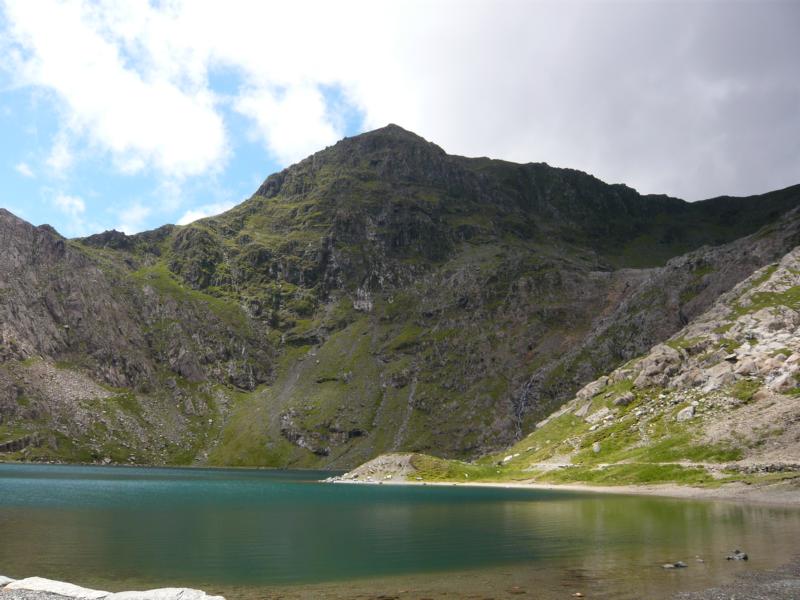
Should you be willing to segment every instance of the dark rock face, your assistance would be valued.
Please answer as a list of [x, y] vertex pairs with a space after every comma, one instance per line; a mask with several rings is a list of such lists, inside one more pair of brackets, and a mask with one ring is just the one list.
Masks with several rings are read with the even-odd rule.
[[[692, 204], [662, 196], [641, 196], [626, 186], [606, 184], [584, 173], [541, 165], [455, 157], [396, 125], [344, 140], [267, 179], [252, 198], [224, 214], [183, 227], [167, 226], [131, 237], [115, 231], [67, 241], [48, 227], [33, 227], [0, 210], [0, 407], [5, 418], [37, 432], [53, 430], [52, 418], [21, 416], [19, 398], [28, 399], [30, 386], [18, 380], [31, 359], [57, 363], [116, 390], [133, 392], [135, 400], [182, 406], [175, 429], [193, 437], [198, 459], [224, 464], [353, 465], [386, 450], [417, 450], [452, 456], [470, 456], [511, 443], [585, 383], [671, 335], [733, 285], [799, 243], [797, 212], [785, 214], [800, 203], [800, 186], [750, 199], [724, 198]], [[151, 429], [172, 427], [151, 410], [141, 444], [154, 444]], [[57, 414], [45, 400], [28, 403], [42, 414]]]
[[[98, 460], [112, 456], [114, 461], [185, 462], [192, 460], [200, 436], [198, 412], [193, 426], [189, 409], [173, 415], [175, 399], [188, 392], [189, 406], [202, 405], [206, 428], [223, 406], [208, 409], [209, 384], [249, 390], [271, 378], [274, 351], [260, 324], [250, 319], [234, 302], [225, 305], [229, 315], [217, 310], [202, 296], [194, 296], [176, 283], [164, 286], [163, 276], [132, 268], [144, 261], [138, 256], [118, 255], [120, 248], [136, 248], [130, 237], [115, 233], [86, 245], [66, 240], [48, 228], [34, 227], [0, 210], [0, 359], [0, 423], [10, 427], [0, 443], [15, 458], [55, 458], [69, 460]], [[185, 392], [168, 389], [176, 378], [197, 389]], [[19, 444], [27, 439], [38, 443]]]
[[[271, 347], [258, 337], [259, 327], [242, 319], [245, 326], [237, 331], [199, 301], [159, 292], [147, 279], [132, 281], [123, 265], [104, 263], [77, 245], [43, 228], [34, 228], [3, 210], [0, 214], [0, 243], [4, 251], [0, 259], [0, 272], [4, 273], [0, 306], [0, 351], [4, 358], [21, 360], [38, 357], [75, 362], [86, 366], [91, 374], [100, 380], [117, 387], [155, 386], [158, 372], [165, 362], [176, 372], [192, 380], [234, 381], [247, 389], [267, 379], [270, 371], [269, 360]], [[239, 358], [249, 354], [259, 357], [252, 364]], [[105, 248], [119, 247], [119, 235], [110, 235], [117, 242]]]

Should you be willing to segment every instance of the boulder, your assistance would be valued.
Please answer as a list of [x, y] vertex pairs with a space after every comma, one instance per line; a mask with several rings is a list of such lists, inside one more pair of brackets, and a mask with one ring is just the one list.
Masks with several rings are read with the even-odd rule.
[[607, 417], [611, 416], [612, 414], [609, 408], [605, 407], [601, 408], [585, 418], [585, 421], [590, 424], [594, 424], [600, 422]]
[[665, 344], [657, 344], [651, 351], [647, 358], [639, 364], [643, 366], [648, 362], [652, 363], [654, 362], [659, 365], [669, 365], [677, 367], [681, 363], [682, 359], [681, 352], [670, 346]]
[[582, 418], [586, 416], [587, 415], [592, 403], [590, 402], [586, 402], [586, 403], [579, 407], [574, 413], [575, 416]]
[[634, 387], [641, 388], [666, 385], [670, 377], [676, 373], [682, 361], [681, 354], [673, 348], [664, 344], [659, 344], [653, 348], [648, 356], [641, 360], [637, 367], [640, 369], [639, 374], [634, 381]]
[[742, 560], [747, 561], [748, 559], [748, 555], [744, 552], [741, 551], [737, 549], [730, 555], [725, 558], [728, 560]]
[[722, 388], [735, 382], [736, 378], [733, 372], [733, 364], [723, 361], [706, 370], [706, 374], [708, 379], [702, 389], [705, 393]]
[[762, 376], [766, 376], [772, 373], [777, 370], [781, 369], [782, 366], [782, 362], [773, 358], [767, 358], [760, 363], [759, 368], [759, 372]]
[[681, 389], [691, 387], [696, 387], [706, 382], [706, 375], [704, 371], [696, 367], [693, 367], [688, 369], [678, 376], [671, 380], [668, 386], [672, 389]]
[[632, 378], [636, 374], [633, 370], [629, 368], [620, 368], [611, 373], [610, 378], [610, 383], [617, 383], [624, 380]]
[[37, 577], [32, 577], [11, 582], [3, 589], [46, 592], [59, 595], [77, 600], [226, 600], [221, 596], [210, 596], [199, 590], [188, 588], [165, 588], [143, 591], [130, 591], [115, 593], [85, 588], [68, 583]]
[[632, 403], [635, 399], [635, 395], [630, 391], [621, 395], [613, 401], [614, 406], [627, 406]]
[[768, 388], [779, 393], [786, 392], [798, 387], [798, 382], [793, 373], [784, 373], [767, 384]]
[[758, 370], [756, 365], [752, 358], [745, 358], [737, 365], [734, 372], [739, 375], [752, 375], [757, 374]]
[[99, 600], [108, 597], [110, 593], [106, 591], [93, 590], [68, 583], [57, 581], [39, 577], [30, 577], [9, 583], [4, 589], [7, 590], [21, 590], [45, 592], [82, 600]]
[[596, 380], [589, 383], [576, 393], [576, 397], [580, 400], [590, 399], [608, 385], [609, 379], [606, 375]]
[[770, 392], [764, 389], [760, 389], [754, 393], [751, 399], [754, 402], [760, 402], [769, 399], [771, 396]]
[[687, 406], [679, 411], [676, 416], [676, 421], [681, 422], [687, 421], [693, 418], [695, 414], [695, 406]]

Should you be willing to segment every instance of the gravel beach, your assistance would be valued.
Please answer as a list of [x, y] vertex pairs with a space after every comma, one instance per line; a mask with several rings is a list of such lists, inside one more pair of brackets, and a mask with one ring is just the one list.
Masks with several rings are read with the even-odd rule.
[[[722, 587], [716, 587], [696, 592], [684, 592], [673, 596], [675, 600], [800, 600], [800, 557], [796, 557], [792, 562], [775, 570], [742, 574], [732, 583]], [[0, 600], [65, 600], [66, 596], [44, 592], [21, 590], [0, 590]], [[416, 600], [412, 594], [407, 594], [408, 600]], [[374, 598], [385, 598], [377, 593]], [[369, 596], [358, 595], [368, 600]]]
[[800, 557], [795, 557], [792, 562], [775, 570], [743, 574], [739, 575], [733, 583], [719, 588], [710, 588], [699, 592], [681, 593], [675, 596], [676, 600], [800, 600]]

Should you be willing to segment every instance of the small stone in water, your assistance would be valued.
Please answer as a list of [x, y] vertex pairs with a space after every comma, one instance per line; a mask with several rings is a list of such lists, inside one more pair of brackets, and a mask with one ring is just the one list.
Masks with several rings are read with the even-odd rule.
[[748, 560], [748, 555], [738, 549], [734, 551], [732, 555], [727, 556], [727, 560]]

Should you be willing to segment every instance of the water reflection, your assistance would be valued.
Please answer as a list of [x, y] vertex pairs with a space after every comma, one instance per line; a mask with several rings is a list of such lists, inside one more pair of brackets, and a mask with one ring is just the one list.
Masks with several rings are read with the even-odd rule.
[[[800, 527], [800, 512], [790, 509], [739, 504], [496, 489], [325, 485], [312, 483], [308, 473], [213, 470], [0, 467], [0, 573], [18, 577], [40, 575], [113, 589], [161, 585], [185, 585], [223, 591], [232, 597], [256, 597], [264, 587], [288, 586], [281, 593], [344, 597], [360, 586], [421, 586], [420, 590], [484, 585], [488, 591], [518, 581], [520, 585], [563, 596], [564, 587], [589, 586], [598, 597], [624, 597], [624, 589], [659, 597], [670, 590], [712, 583], [729, 576], [737, 568], [723, 559], [735, 547], [745, 547], [753, 558], [745, 568], [769, 568], [791, 558]], [[691, 566], [679, 574], [663, 572], [661, 563], [685, 559]]]

